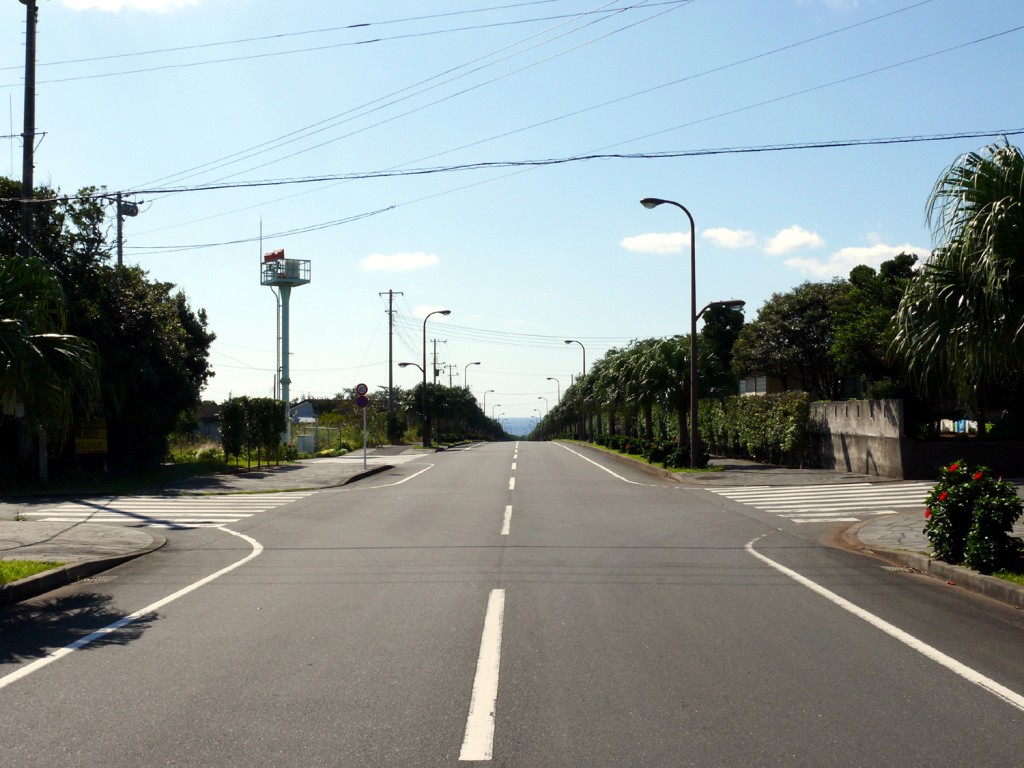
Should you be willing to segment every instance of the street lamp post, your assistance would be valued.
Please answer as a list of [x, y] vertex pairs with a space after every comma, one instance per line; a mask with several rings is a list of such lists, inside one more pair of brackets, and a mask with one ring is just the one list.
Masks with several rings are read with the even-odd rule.
[[546, 380], [551, 381], [556, 381], [556, 403], [560, 403], [560, 383], [558, 379], [553, 377], [547, 377]]
[[469, 363], [464, 366], [464, 386], [467, 390], [469, 389], [468, 382], [468, 368], [473, 365], [478, 365], [482, 364], [478, 361]]
[[483, 398], [481, 410], [483, 411], [484, 415], [486, 415], [486, 398], [487, 394], [496, 392], [494, 390], [488, 390], [483, 393]]
[[582, 350], [583, 360], [583, 375], [587, 374], [586, 373], [586, 351], [584, 345], [579, 340], [565, 340], [565, 344], [579, 344]]
[[426, 358], [427, 348], [427, 335], [426, 333], [427, 321], [431, 315], [438, 314], [446, 316], [451, 314], [451, 310], [436, 310], [429, 313], [424, 317], [423, 325], [422, 364], [421, 370], [423, 374], [423, 409], [424, 413], [423, 436], [423, 446], [426, 448], [432, 447], [431, 436], [431, 415], [429, 411], [429, 399], [426, 392], [427, 382], [426, 372], [427, 366]]
[[695, 235], [695, 225], [693, 217], [686, 207], [674, 201], [655, 198], [645, 198], [640, 201], [643, 206], [650, 209], [663, 204], [669, 204], [677, 207], [686, 214], [690, 227], [690, 264], [691, 268], [690, 355], [690, 468], [697, 468], [698, 442], [697, 414], [698, 408], [697, 379], [697, 359], [696, 324], [697, 320], [696, 301]]
[[492, 407], [492, 421], [495, 417], [495, 412], [496, 408], [501, 407], [501, 404], [494, 404]]
[[549, 406], [547, 398], [543, 396], [539, 396], [538, 399], [544, 400], [545, 404], [545, 414], [549, 410]]

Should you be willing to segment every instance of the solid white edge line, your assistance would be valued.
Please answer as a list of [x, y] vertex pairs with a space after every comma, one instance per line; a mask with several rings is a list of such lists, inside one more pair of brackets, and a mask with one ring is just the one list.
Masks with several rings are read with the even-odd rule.
[[560, 443], [555, 443], [559, 446], [588, 462], [618, 479], [628, 484], [641, 485], [647, 485], [647, 484], [629, 480], [621, 476], [566, 446]]
[[1019, 710], [1024, 711], [1024, 696], [1011, 690], [904, 631], [854, 604], [813, 581], [757, 552], [753, 545], [761, 539], [770, 534], [764, 534], [746, 544], [745, 549], [756, 558], [814, 592], [904, 644], [967, 681], [984, 689]]
[[491, 590], [489, 597], [464, 737], [459, 757], [460, 761], [492, 760], [496, 701], [498, 689], [505, 594], [505, 589]]
[[264, 548], [258, 541], [241, 533], [220, 526], [219, 529], [244, 540], [252, 546], [252, 551], [247, 556], [228, 566], [108, 625], [62, 648], [56, 650], [44, 657], [35, 661], [0, 679], [0, 690], [5, 687], [82, 648], [156, 611], [170, 603], [194, 591], [245, 564], [261, 554]]
[[512, 505], [507, 505], [505, 509], [503, 524], [501, 535], [509, 535], [510, 530], [510, 526], [512, 511]]

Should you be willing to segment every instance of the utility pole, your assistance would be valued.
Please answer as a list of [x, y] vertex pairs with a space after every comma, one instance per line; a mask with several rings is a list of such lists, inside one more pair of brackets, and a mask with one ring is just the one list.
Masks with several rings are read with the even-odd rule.
[[139, 210], [137, 204], [131, 201], [125, 202], [122, 197], [122, 192], [118, 191], [116, 195], [117, 244], [117, 263], [119, 267], [123, 266], [123, 224], [124, 216], [134, 217], [138, 215]]
[[439, 371], [438, 367], [437, 346], [438, 343], [446, 343], [446, 340], [435, 339], [431, 339], [433, 346], [433, 379], [432, 383], [436, 384]]
[[26, 7], [26, 48], [24, 102], [23, 157], [22, 192], [21, 253], [23, 258], [28, 258], [32, 252], [33, 230], [33, 219], [32, 202], [34, 194], [34, 181], [33, 177], [35, 132], [35, 76], [37, 11], [36, 0], [20, 0]]
[[[394, 406], [393, 402], [394, 398], [393, 379], [393, 335], [394, 321], [393, 298], [396, 295], [405, 295], [400, 291], [389, 290], [385, 293], [389, 296], [388, 312], [389, 318], [389, 333], [388, 337], [389, 341], [388, 362], [388, 409], [389, 425]], [[382, 296], [386, 294], [382, 292], [378, 294]]]

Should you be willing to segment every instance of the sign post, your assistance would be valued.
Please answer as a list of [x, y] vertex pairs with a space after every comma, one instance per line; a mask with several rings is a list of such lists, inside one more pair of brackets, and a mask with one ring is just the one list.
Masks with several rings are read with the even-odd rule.
[[361, 383], [356, 386], [357, 399], [356, 397], [356, 404], [363, 410], [363, 458], [364, 470], [367, 469], [367, 408], [369, 401], [367, 396], [368, 388], [366, 384]]

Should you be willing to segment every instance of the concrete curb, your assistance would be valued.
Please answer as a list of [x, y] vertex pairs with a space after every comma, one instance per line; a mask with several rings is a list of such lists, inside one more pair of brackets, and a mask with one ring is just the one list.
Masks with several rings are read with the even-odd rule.
[[0, 606], [21, 602], [38, 596], [117, 566], [136, 558], [150, 553], [166, 545], [166, 538], [158, 534], [150, 533], [153, 539], [150, 545], [130, 553], [82, 561], [44, 572], [4, 585], [0, 585]]
[[945, 581], [949, 584], [962, 587], [970, 591], [1001, 601], [1014, 608], [1024, 608], [1024, 587], [997, 577], [985, 575], [964, 567], [951, 565], [923, 554], [908, 551], [883, 548], [864, 548], [860, 550], [867, 554], [873, 554], [894, 563]]
[[396, 468], [392, 465], [380, 465], [348, 478], [343, 482], [332, 487], [341, 487], [349, 484], [375, 475]]

